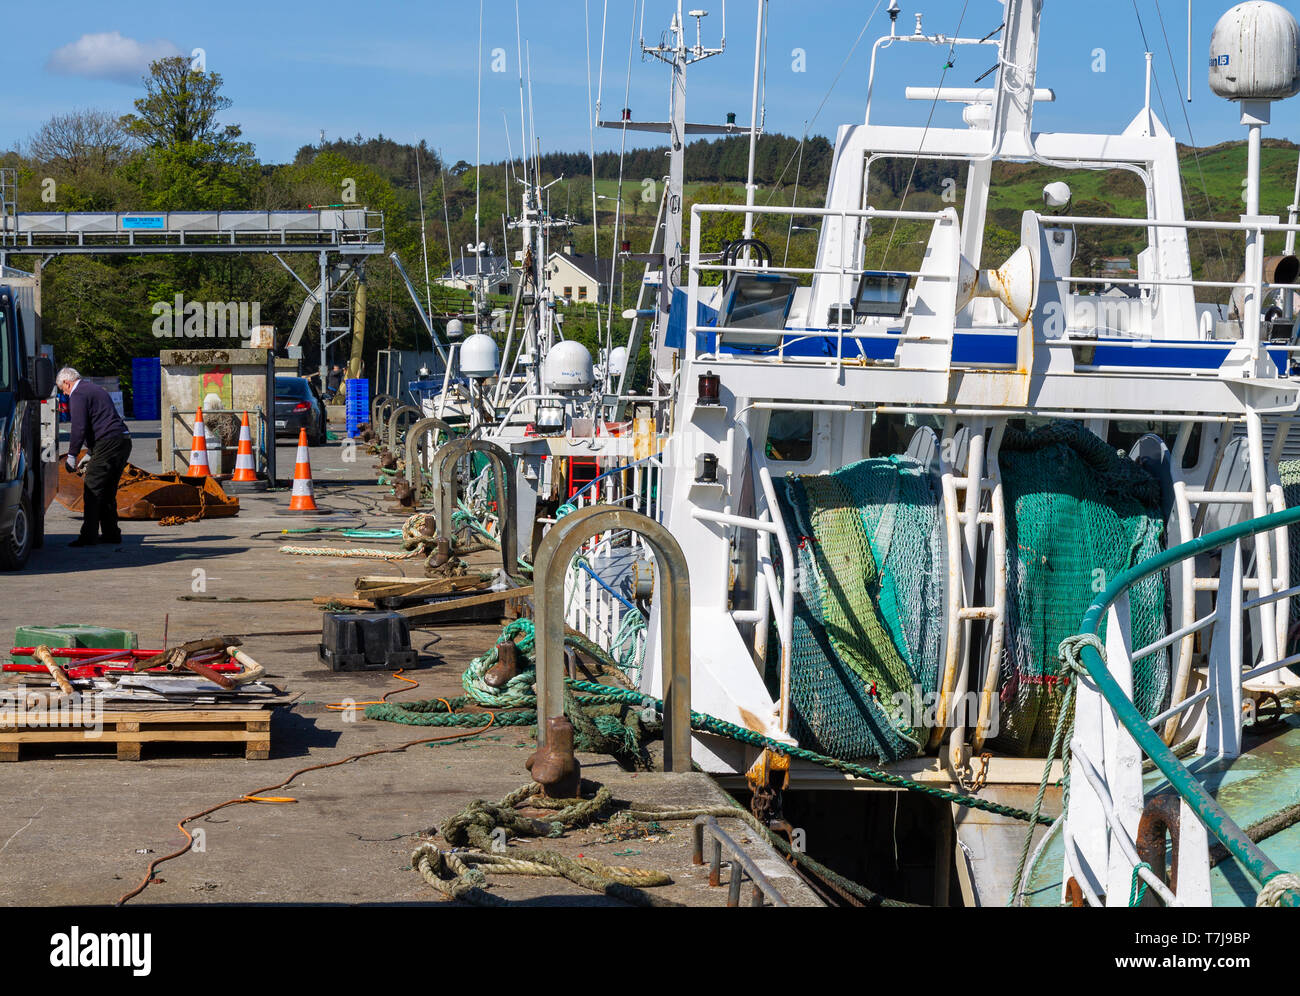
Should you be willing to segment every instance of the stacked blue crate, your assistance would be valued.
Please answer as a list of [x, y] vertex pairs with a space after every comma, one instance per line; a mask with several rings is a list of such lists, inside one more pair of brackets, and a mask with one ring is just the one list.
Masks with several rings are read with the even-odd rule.
[[150, 357], [136, 357], [132, 359], [132, 417], [137, 420], [154, 420], [160, 418], [160, 359], [156, 356]]
[[346, 403], [346, 438], [355, 438], [360, 424], [369, 421], [369, 382], [366, 378], [345, 379]]

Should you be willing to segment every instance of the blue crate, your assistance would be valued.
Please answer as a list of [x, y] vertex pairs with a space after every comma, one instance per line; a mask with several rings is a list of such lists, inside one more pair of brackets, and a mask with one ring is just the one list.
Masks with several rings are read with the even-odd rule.
[[160, 395], [161, 383], [160, 358], [156, 356], [149, 357], [133, 357], [132, 362], [132, 418], [139, 420], [152, 420], [160, 418]]
[[369, 381], [364, 378], [349, 378], [344, 381], [345, 388], [346, 434], [348, 438], [355, 438], [359, 425], [369, 419]]

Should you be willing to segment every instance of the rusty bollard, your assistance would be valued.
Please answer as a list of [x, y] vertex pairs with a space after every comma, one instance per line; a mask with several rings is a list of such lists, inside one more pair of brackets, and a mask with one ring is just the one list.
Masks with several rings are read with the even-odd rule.
[[518, 662], [518, 646], [511, 640], [504, 640], [497, 645], [498, 659], [483, 675], [484, 683], [493, 688], [498, 689], [505, 687], [509, 681], [519, 673]]
[[399, 474], [394, 483], [394, 496], [397, 503], [402, 506], [408, 508], [414, 508], [416, 504], [416, 498], [413, 488], [403, 475]]
[[557, 716], [546, 720], [546, 743], [531, 755], [526, 764], [536, 782], [542, 786], [543, 794], [549, 798], [570, 799], [579, 796], [581, 777], [580, 764], [574, 754], [574, 728], [565, 716]]

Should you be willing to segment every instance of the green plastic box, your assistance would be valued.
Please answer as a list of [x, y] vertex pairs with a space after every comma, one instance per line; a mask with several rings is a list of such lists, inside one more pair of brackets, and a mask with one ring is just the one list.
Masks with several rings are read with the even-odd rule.
[[52, 625], [21, 626], [15, 629], [14, 646], [24, 647], [44, 645], [54, 648], [138, 649], [137, 633], [120, 629], [78, 624], [59, 624]]

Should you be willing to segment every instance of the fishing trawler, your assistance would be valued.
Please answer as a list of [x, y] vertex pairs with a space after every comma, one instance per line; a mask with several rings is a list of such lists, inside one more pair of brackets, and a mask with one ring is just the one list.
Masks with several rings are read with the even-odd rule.
[[[749, 792], [755, 812], [876, 882], [969, 905], [1300, 904], [1295, 823], [1293, 663], [1291, 555], [1288, 442], [1300, 399], [1294, 371], [1297, 221], [1260, 214], [1260, 147], [1272, 104], [1300, 92], [1300, 31], [1276, 3], [1243, 3], [1225, 14], [1211, 38], [1210, 83], [1216, 94], [1239, 105], [1249, 140], [1244, 213], [1237, 222], [1188, 219], [1176, 141], [1147, 100], [1114, 135], [1035, 131], [1034, 106], [1055, 98], [1037, 79], [1042, 0], [1001, 0], [1001, 27], [977, 39], [898, 29], [899, 6], [872, 49], [863, 122], [839, 127], [824, 208], [755, 206], [699, 204], [686, 227], [662, 216], [651, 258], [659, 260], [658, 308], [646, 308], [657, 392], [640, 400], [648, 417], [630, 447], [600, 418], [634, 399], [595, 395], [591, 362], [557, 342], [542, 360], [525, 431], [494, 428], [484, 436], [517, 458], [521, 524], [536, 523], [536, 540], [586, 504], [632, 506], [667, 531], [646, 543], [601, 529], [564, 570], [561, 605], [538, 601], [539, 633], [549, 613], [617, 654], [646, 695], [709, 718], [694, 725], [689, 757], [726, 786]], [[1145, 211], [1131, 217], [1072, 213], [1069, 183], [1054, 178], [1020, 217], [1019, 245], [989, 267], [984, 259], [992, 183], [1005, 164], [1136, 177]], [[905, 88], [925, 112], [923, 127], [876, 124], [872, 99], [911, 46], [996, 48], [992, 86]], [[874, 177], [894, 160], [951, 165], [946, 207], [924, 211], [891, 204]], [[1092, 275], [1077, 256], [1081, 240], [1120, 231], [1140, 244], [1134, 273]], [[795, 219], [817, 221], [819, 243], [813, 266], [778, 265], [763, 235]], [[1207, 232], [1243, 249], [1237, 280], [1196, 276], [1188, 238]], [[560, 467], [585, 446], [594, 474], [544, 511], [536, 497], [557, 493], [539, 467]], [[743, 213], [744, 238], [710, 254], [701, 239], [711, 220]], [[939, 102], [962, 105], [965, 129], [929, 123]], [[558, 715], [558, 695], [539, 678], [540, 715]], [[685, 714], [665, 717], [666, 740], [684, 737]], [[911, 252], [896, 237], [900, 230], [919, 235]]]

